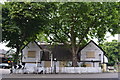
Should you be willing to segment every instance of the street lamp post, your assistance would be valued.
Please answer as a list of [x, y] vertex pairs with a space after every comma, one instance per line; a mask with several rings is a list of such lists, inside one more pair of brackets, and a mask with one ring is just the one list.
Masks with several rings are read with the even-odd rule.
[[54, 72], [56, 75], [56, 62], [57, 62], [56, 58], [54, 58]]
[[53, 55], [50, 51], [51, 57], [51, 73], [52, 73], [53, 61]]

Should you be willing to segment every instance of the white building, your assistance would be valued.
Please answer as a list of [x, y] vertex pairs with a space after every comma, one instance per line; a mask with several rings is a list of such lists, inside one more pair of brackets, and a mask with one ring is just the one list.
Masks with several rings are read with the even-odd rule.
[[[58, 73], [59, 72], [61, 71], [60, 68], [67, 67], [66, 70], [69, 67], [71, 67], [72, 61], [72, 53], [66, 48], [65, 48], [63, 44], [52, 46], [49, 44], [40, 44], [39, 46], [37, 42], [31, 42], [23, 49], [23, 53], [22, 62], [23, 62], [30, 67], [32, 67], [28, 65], [33, 65], [33, 64], [37, 67], [39, 67], [50, 68], [55, 67], [59, 69]], [[103, 49], [97, 45], [94, 41], [91, 41], [87, 44], [79, 51], [78, 56], [78, 64], [81, 69], [84, 67], [87, 68], [88, 66], [90, 70], [91, 68], [96, 69], [98, 69], [99, 68], [100, 70], [102, 65], [104, 70], [106, 69], [106, 66], [102, 64], [106, 64], [108, 61], [107, 56], [106, 58], [105, 53]], [[76, 70], [78, 68], [77, 66]], [[69, 73], [69, 70], [68, 71]]]

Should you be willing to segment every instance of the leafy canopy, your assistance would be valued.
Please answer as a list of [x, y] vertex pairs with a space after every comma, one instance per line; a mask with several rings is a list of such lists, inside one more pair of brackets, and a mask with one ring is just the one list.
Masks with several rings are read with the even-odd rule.
[[87, 41], [90, 39], [96, 38], [100, 41], [104, 40], [104, 38], [106, 34], [106, 32], [110, 32], [113, 35], [117, 33], [118, 33], [120, 25], [118, 24], [120, 24], [119, 19], [120, 21], [120, 15], [119, 17], [120, 11], [119, 9], [120, 3], [95, 3], [91, 2], [87, 3], [83, 2], [78, 2], [74, 3], [70, 2], [65, 2], [67, 3], [55, 3], [56, 6], [55, 7], [53, 11], [50, 15], [50, 18], [49, 25], [46, 29], [45, 33], [51, 38], [49, 39], [55, 42], [70, 43], [72, 44], [72, 41], [75, 41], [75, 45], [76, 44], [84, 40]]
[[120, 51], [119, 53], [120, 46], [120, 42], [117, 42], [117, 40], [112, 40], [112, 42], [105, 42], [102, 46], [106, 53], [107, 58], [108, 56], [108, 62], [109, 60], [108, 65], [115, 65], [116, 62], [120, 61]]
[[2, 22], [3, 26], [2, 24], [3, 41], [9, 41], [8, 45], [6, 46], [16, 48], [17, 46], [22, 47], [20, 46], [24, 45], [24, 42], [29, 42], [27, 41], [35, 40], [37, 36], [36, 34], [40, 34], [38, 33], [42, 32], [43, 28], [47, 22], [47, 16], [50, 14], [48, 14], [50, 10], [49, 11], [50, 4], [43, 3], [21, 2], [8, 2], [10, 3], [5, 3], [5, 5], [3, 5], [2, 16], [3, 18], [2, 17]]
[[2, 32], [3, 36], [2, 41], [6, 41], [8, 42], [7, 46], [9, 47], [16, 48], [16, 51], [14, 62], [18, 62], [17, 61], [19, 57], [19, 54], [22, 49], [27, 43], [31, 41], [36, 40], [38, 34], [39, 34], [43, 31], [44, 27], [48, 21], [49, 12], [51, 11], [51, 4], [43, 3], [37, 2], [39, 3], [31, 2], [9, 2], [4, 4], [3, 3], [2, 14]]
[[115, 3], [117, 2], [111, 3], [105, 3], [83, 2], [73, 2], [75, 3], [70, 2], [66, 2], [64, 3], [55, 3], [56, 6], [55, 7], [49, 17], [50, 17], [49, 24], [47, 28], [46, 26], [46, 31], [44, 31], [49, 37], [49, 38], [51, 41], [52, 42], [64, 43], [64, 44], [69, 46], [69, 50], [73, 53], [73, 66], [76, 66], [77, 64], [77, 55], [79, 51], [79, 50], [84, 44], [85, 43], [89, 41], [90, 39], [97, 38], [99, 42], [103, 41], [106, 34], [106, 32], [110, 32], [113, 35], [117, 33], [118, 33], [120, 27], [119, 23], [120, 25], [120, 8], [119, 10], [120, 3]]

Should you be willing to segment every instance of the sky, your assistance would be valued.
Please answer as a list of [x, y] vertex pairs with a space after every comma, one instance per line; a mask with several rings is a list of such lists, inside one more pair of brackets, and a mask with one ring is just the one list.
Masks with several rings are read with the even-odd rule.
[[7, 1], [8, 0], [0, 0], [0, 3], [3, 3]]
[[[110, 36], [110, 33], [107, 33], [106, 36], [107, 41], [106, 39], [106, 41], [110, 42], [114, 39], [118, 40], [118, 34], [117, 34], [114, 36]], [[11, 49], [5, 46], [7, 44], [5, 43], [0, 43], [0, 49], [8, 50]], [[97, 42], [96, 38], [94, 41]], [[15, 49], [14, 48], [14, 50], [15, 50]]]

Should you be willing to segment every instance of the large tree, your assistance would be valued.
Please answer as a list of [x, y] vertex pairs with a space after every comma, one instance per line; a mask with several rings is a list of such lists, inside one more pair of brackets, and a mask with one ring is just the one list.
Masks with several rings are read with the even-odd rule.
[[103, 47], [104, 51], [105, 49], [106, 54], [105, 55], [107, 56], [108, 60], [108, 65], [112, 66], [116, 64], [115, 63], [119, 62], [120, 60], [120, 51], [119, 53], [120, 46], [120, 42], [119, 42], [116, 40], [112, 40], [112, 42], [106, 42], [100, 46]]
[[46, 29], [45, 33], [49, 36], [49, 39], [53, 42], [63, 43], [68, 46], [69, 50], [72, 52], [73, 56], [73, 66], [77, 66], [77, 53], [78, 53], [80, 48], [83, 47], [83, 43], [87, 42], [89, 39], [96, 38], [100, 41], [104, 40], [104, 38], [106, 34], [106, 32], [110, 32], [113, 35], [117, 32], [120, 26], [119, 24], [120, 22], [120, 9], [119, 11], [120, 4], [118, 3], [96, 3], [74, 2], [75, 3], [69, 2], [65, 2], [67, 3], [55, 3], [56, 6], [55, 7], [50, 15], [50, 18], [49, 25]]
[[2, 21], [2, 14], [1, 16], [2, 8], [2, 4], [0, 2], [0, 42], [2, 42], [2, 27], [1, 29]]
[[7, 46], [9, 47], [16, 48], [16, 55], [14, 61], [15, 62], [17, 62], [18, 56], [23, 46], [30, 41], [32, 41], [36, 39], [37, 37], [37, 33], [38, 35], [41, 31], [42, 33], [43, 28], [47, 22], [48, 19], [47, 18], [49, 14], [51, 6], [51, 4], [43, 3], [37, 2], [39, 3], [31, 2], [8, 2], [4, 4], [3, 3], [2, 14], [2, 27], [3, 41], [7, 41], [8, 42]]

